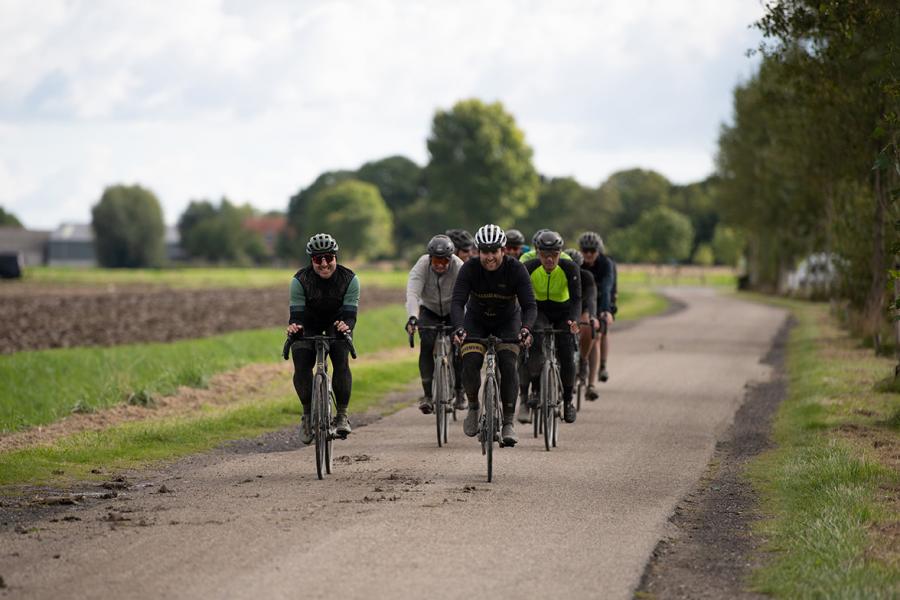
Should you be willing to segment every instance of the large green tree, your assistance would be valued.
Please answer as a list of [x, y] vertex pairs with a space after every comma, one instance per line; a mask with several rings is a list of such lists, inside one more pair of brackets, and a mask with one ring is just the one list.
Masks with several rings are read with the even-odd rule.
[[287, 211], [287, 227], [278, 241], [278, 254], [285, 258], [296, 258], [303, 255], [305, 246], [310, 236], [316, 232], [309, 227], [308, 210], [311, 199], [319, 192], [338, 183], [352, 179], [356, 177], [356, 172], [349, 170], [337, 170], [322, 173], [307, 187], [300, 190], [290, 198]]
[[217, 207], [208, 201], [192, 201], [179, 219], [178, 226], [181, 238], [181, 246], [190, 257], [213, 262], [222, 262], [246, 265], [261, 260], [265, 254], [265, 247], [259, 234], [246, 228], [245, 223], [248, 218], [253, 217], [256, 213], [250, 205], [238, 206], [223, 198]]
[[672, 184], [664, 176], [652, 170], [636, 169], [631, 169], [614, 173], [600, 186], [600, 193], [609, 198], [614, 198], [618, 206], [614, 225], [618, 227], [628, 227], [636, 223], [642, 214], [647, 211], [666, 204]]
[[393, 217], [375, 185], [355, 180], [347, 180], [322, 189], [310, 199], [307, 225], [311, 231], [329, 233], [337, 239], [343, 256], [351, 259], [366, 260], [388, 255], [395, 251], [393, 240]]
[[457, 102], [450, 111], [440, 110], [435, 114], [427, 143], [430, 159], [425, 172], [425, 177], [430, 196], [445, 210], [447, 224], [472, 229], [490, 221], [506, 228], [526, 214], [535, 204], [539, 186], [538, 176], [532, 163], [532, 150], [525, 140], [525, 135], [499, 101], [487, 105], [476, 98]]
[[23, 226], [17, 217], [11, 213], [7, 212], [0, 206], [0, 226], [15, 227], [22, 228]]
[[410, 216], [420, 212], [411, 208], [416, 201], [425, 196], [423, 168], [404, 156], [392, 156], [380, 160], [368, 162], [362, 165], [357, 172], [357, 179], [375, 185], [394, 216], [395, 225], [394, 230], [395, 242], [398, 247], [406, 247], [414, 244], [420, 223]]
[[536, 230], [543, 228], [553, 229], [561, 234], [568, 244], [574, 245], [578, 234], [585, 230], [585, 208], [596, 192], [582, 185], [572, 177], [542, 178], [537, 204], [523, 219], [516, 221], [515, 226], [522, 230], [528, 240]]
[[160, 266], [164, 259], [164, 239], [165, 229], [161, 208], [158, 200], [152, 192], [138, 185], [114, 185], [105, 189], [99, 202], [92, 208], [92, 224], [95, 236], [95, 245], [98, 261], [102, 266], [131, 268]]

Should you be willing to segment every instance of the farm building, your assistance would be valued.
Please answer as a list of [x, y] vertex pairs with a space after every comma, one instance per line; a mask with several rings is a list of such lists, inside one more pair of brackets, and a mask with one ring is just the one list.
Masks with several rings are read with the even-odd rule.
[[0, 255], [19, 255], [22, 266], [27, 267], [45, 264], [46, 259], [47, 247], [51, 232], [47, 231], [33, 231], [17, 227], [0, 227]]

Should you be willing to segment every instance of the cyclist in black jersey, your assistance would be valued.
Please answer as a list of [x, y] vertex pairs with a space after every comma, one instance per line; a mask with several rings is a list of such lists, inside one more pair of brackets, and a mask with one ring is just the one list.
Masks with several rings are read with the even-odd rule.
[[455, 248], [454, 254], [464, 262], [468, 260], [473, 254], [475, 249], [473, 237], [467, 230], [461, 229], [447, 229], [445, 235], [449, 237], [453, 243]]
[[[615, 301], [616, 279], [616, 270], [614, 261], [606, 255], [603, 241], [597, 233], [589, 231], [581, 235], [579, 239], [579, 245], [584, 256], [583, 268], [591, 272], [594, 276], [598, 292], [597, 312], [600, 320], [605, 322], [608, 327], [614, 320], [614, 315], [616, 311]], [[596, 400], [598, 395], [593, 386], [595, 375], [602, 382], [608, 381], [607, 360], [609, 349], [608, 328], [606, 333], [602, 333], [594, 342], [590, 355], [590, 368], [589, 385], [586, 396], [590, 400]]]
[[595, 333], [600, 329], [597, 311], [597, 302], [598, 298], [597, 287], [592, 273], [583, 268], [583, 254], [574, 247], [564, 250], [581, 269], [582, 293], [582, 313], [580, 321], [579, 350], [580, 362], [578, 366], [579, 374], [588, 374], [588, 357], [590, 353], [592, 341], [597, 337], [591, 334], [592, 328]]
[[[359, 279], [351, 270], [337, 263], [338, 242], [329, 234], [320, 233], [311, 237], [305, 249], [311, 260], [311, 265], [299, 270], [292, 278], [290, 292], [290, 318], [286, 333], [297, 339], [292, 345], [294, 372], [293, 383], [304, 410], [301, 425], [301, 439], [306, 445], [313, 441], [309, 418], [312, 393], [312, 371], [316, 358], [314, 343], [303, 340], [303, 335], [331, 335], [351, 333], [356, 323], [360, 291]], [[347, 412], [351, 393], [352, 379], [349, 363], [349, 346], [342, 341], [329, 344], [329, 354], [333, 369], [333, 387], [337, 409], [335, 423], [337, 433], [343, 437], [351, 433]]]
[[504, 253], [511, 256], [516, 259], [520, 258], [524, 251], [525, 237], [519, 230], [513, 229], [509, 229], [505, 231], [507, 238], [507, 244], [504, 249]]
[[[517, 337], [524, 346], [531, 344], [531, 330], [536, 316], [537, 308], [531, 282], [523, 264], [511, 257], [503, 254], [506, 237], [502, 229], [491, 223], [479, 229], [474, 238], [480, 253], [478, 258], [469, 259], [461, 268], [455, 283], [451, 303], [451, 319], [456, 331], [453, 341], [462, 346], [462, 361], [463, 383], [468, 400], [468, 412], [464, 422], [464, 433], [470, 437], [477, 435], [480, 403], [478, 396], [481, 384], [481, 369], [486, 349], [481, 343], [464, 343], [467, 336], [481, 338], [490, 335], [508, 339]], [[501, 380], [500, 392], [503, 409], [502, 443], [506, 446], [513, 446], [518, 440], [513, 423], [518, 387], [517, 358], [519, 344], [501, 344], [497, 355]]]

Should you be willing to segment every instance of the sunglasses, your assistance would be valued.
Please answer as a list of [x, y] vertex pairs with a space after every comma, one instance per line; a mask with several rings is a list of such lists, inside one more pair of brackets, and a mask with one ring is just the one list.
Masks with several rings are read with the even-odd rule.
[[312, 262], [316, 264], [321, 264], [333, 262], [336, 258], [335, 254], [318, 254], [311, 257]]
[[450, 257], [442, 257], [432, 256], [430, 260], [431, 260], [431, 264], [437, 266], [442, 266], [440, 265], [446, 266], [450, 261]]
[[598, 252], [598, 250], [596, 249], [590, 248], [592, 249], [584, 249], [584, 248], [580, 251], [584, 254], [589, 254], [587, 253], [593, 254]]

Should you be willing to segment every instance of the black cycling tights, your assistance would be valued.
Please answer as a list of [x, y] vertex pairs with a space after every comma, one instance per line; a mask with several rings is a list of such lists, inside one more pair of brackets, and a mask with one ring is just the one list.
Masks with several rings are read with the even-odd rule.
[[[351, 394], [352, 377], [349, 365], [349, 349], [346, 343], [333, 341], [330, 345], [329, 355], [332, 365], [331, 378], [338, 412], [346, 412]], [[302, 342], [293, 344], [292, 351], [294, 366], [293, 384], [303, 406], [305, 414], [309, 414], [312, 391], [313, 370], [316, 358], [315, 349]]]

